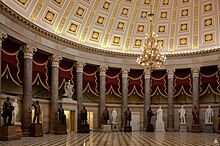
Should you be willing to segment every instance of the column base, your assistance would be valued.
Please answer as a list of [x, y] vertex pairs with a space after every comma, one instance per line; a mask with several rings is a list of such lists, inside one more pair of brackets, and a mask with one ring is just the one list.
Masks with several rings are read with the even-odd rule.
[[17, 137], [16, 134], [15, 130], [15, 126], [2, 126], [1, 129], [0, 141], [9, 141], [19, 139], [21, 139]]
[[154, 132], [154, 128], [153, 124], [147, 124], [146, 131], [147, 132]]
[[30, 131], [30, 137], [42, 137], [43, 135], [42, 124], [40, 123], [38, 124], [31, 124]]
[[209, 133], [214, 133], [214, 129], [213, 124], [206, 124], [205, 123], [204, 132]]
[[201, 131], [201, 129], [200, 124], [193, 124], [192, 127], [192, 131], [190, 132], [195, 133], [200, 133]]
[[21, 128], [21, 124], [16, 124], [15, 127], [15, 132], [18, 139], [20, 139], [23, 135]]
[[174, 128], [167, 128], [167, 132], [174, 132]]

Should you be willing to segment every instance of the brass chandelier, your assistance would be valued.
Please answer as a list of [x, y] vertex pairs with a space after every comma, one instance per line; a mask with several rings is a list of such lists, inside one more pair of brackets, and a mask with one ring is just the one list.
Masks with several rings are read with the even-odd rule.
[[148, 15], [150, 22], [150, 33], [148, 34], [146, 34], [144, 45], [141, 48], [141, 53], [139, 57], [137, 58], [137, 62], [139, 65], [141, 67], [147, 70], [152, 70], [157, 69], [163, 66], [165, 63], [166, 58], [164, 54], [161, 53], [162, 49], [162, 45], [157, 43], [157, 37], [159, 36], [154, 33], [156, 32], [153, 32], [153, 23], [154, 15], [151, 11]]

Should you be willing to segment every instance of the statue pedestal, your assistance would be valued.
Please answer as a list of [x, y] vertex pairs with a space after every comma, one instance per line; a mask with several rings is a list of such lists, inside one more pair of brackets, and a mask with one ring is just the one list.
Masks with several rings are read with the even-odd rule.
[[30, 137], [39, 137], [43, 136], [42, 124], [40, 123], [38, 124], [31, 124], [30, 129]]
[[118, 124], [112, 124], [112, 131], [119, 131]]
[[185, 124], [180, 124], [179, 128], [180, 126], [179, 132], [187, 132], [187, 125]]
[[200, 124], [193, 124], [192, 127], [192, 133], [200, 133], [201, 131], [201, 129]]
[[0, 129], [1, 129], [0, 134], [1, 132], [0, 137], [0, 141], [8, 141], [17, 139], [21, 139], [17, 137], [15, 131], [15, 126], [2, 126]]
[[154, 132], [154, 128], [153, 124], [147, 124], [146, 131], [147, 132]]
[[213, 124], [206, 124], [205, 123], [204, 132], [209, 133], [214, 133], [214, 129]]
[[132, 127], [130, 126], [124, 126], [124, 132], [132, 132]]
[[15, 128], [15, 132], [18, 139], [20, 139], [23, 135], [21, 127], [21, 123], [16, 123]]
[[67, 130], [65, 122], [64, 124], [59, 123], [56, 125], [55, 134], [67, 134]]
[[101, 132], [111, 132], [111, 125], [107, 125], [105, 124], [106, 125], [101, 125]]
[[164, 122], [162, 121], [156, 121], [156, 127], [155, 132], [165, 132], [164, 126]]
[[89, 124], [80, 124], [80, 128], [79, 133], [90, 133]]

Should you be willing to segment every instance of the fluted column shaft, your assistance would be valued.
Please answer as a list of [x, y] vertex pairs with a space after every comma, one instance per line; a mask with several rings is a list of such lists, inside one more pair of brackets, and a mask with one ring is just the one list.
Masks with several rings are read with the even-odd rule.
[[54, 55], [50, 57], [52, 70], [51, 73], [51, 107], [50, 105], [51, 109], [51, 118], [50, 133], [54, 133], [55, 131], [55, 126], [56, 126], [58, 121], [57, 117], [58, 107], [58, 101], [59, 97], [58, 96], [59, 92], [58, 94], [59, 86], [59, 61], [62, 60], [62, 57], [58, 55]]
[[196, 67], [191, 69], [192, 73], [193, 81], [193, 108], [195, 105], [198, 109], [199, 107], [199, 72], [200, 68]]
[[32, 103], [32, 70], [33, 54], [38, 50], [34, 47], [30, 46], [22, 46], [21, 48], [23, 49], [24, 55], [24, 72], [23, 89], [23, 103], [22, 120], [22, 125], [23, 135], [25, 136], [29, 136], [30, 132], [31, 116], [30, 110]]
[[167, 131], [172, 132], [174, 131], [174, 104], [173, 99], [174, 101], [173, 91], [174, 87], [173, 87], [174, 71], [173, 69], [169, 69], [167, 70], [168, 76], [168, 105], [167, 120]]
[[[1, 93], [1, 62], [2, 62], [2, 59], [1, 58], [2, 43], [4, 41], [4, 39], [6, 39], [7, 38], [7, 34], [3, 32], [0, 32], [0, 93]], [[2, 113], [2, 108], [1, 108], [1, 94], [0, 94], [0, 113]], [[1, 115], [0, 115], [0, 121], [3, 121], [1, 120]], [[2, 125], [0, 124], [0, 126]], [[0, 122], [0, 123], [2, 123]]]
[[83, 71], [84, 63], [82, 62], [77, 62], [76, 65], [76, 70], [77, 76], [76, 87], [77, 97], [77, 101], [78, 105], [77, 110], [78, 113], [77, 114], [78, 118], [77, 123], [77, 130], [78, 132], [80, 131], [79, 127], [80, 129], [80, 120], [81, 122], [80, 116], [80, 112], [82, 108], [82, 104], [83, 92]]
[[121, 114], [121, 125], [122, 127], [120, 128], [123, 128], [125, 123], [124, 111], [126, 111], [128, 106], [128, 74], [130, 70], [129, 68], [123, 68], [122, 71], [122, 99]]
[[103, 118], [102, 114], [105, 109], [105, 93], [106, 89], [105, 85], [106, 81], [105, 82], [106, 78], [106, 73], [107, 67], [105, 66], [101, 66], [99, 67], [100, 77], [100, 92], [99, 107], [99, 128], [101, 128], [101, 124], [103, 123]]
[[144, 98], [145, 96], [144, 101], [144, 119], [143, 117], [144, 121], [144, 129], [148, 128], [147, 127], [147, 112], [149, 109], [151, 104], [150, 89], [150, 78], [151, 72], [148, 70], [143, 71], [145, 72], [144, 81], [145, 85], [144, 92]]

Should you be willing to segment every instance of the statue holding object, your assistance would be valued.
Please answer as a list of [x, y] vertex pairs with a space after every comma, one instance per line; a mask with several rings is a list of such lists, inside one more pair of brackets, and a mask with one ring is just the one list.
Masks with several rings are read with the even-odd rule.
[[[5, 125], [12, 126], [12, 122], [11, 124], [12, 118], [12, 113], [14, 109], [14, 108], [11, 103], [10, 101], [10, 97], [7, 97], [7, 98], [3, 105], [3, 111], [2, 116], [4, 119], [4, 123]], [[8, 117], [8, 122], [6, 122], [7, 120]]]

